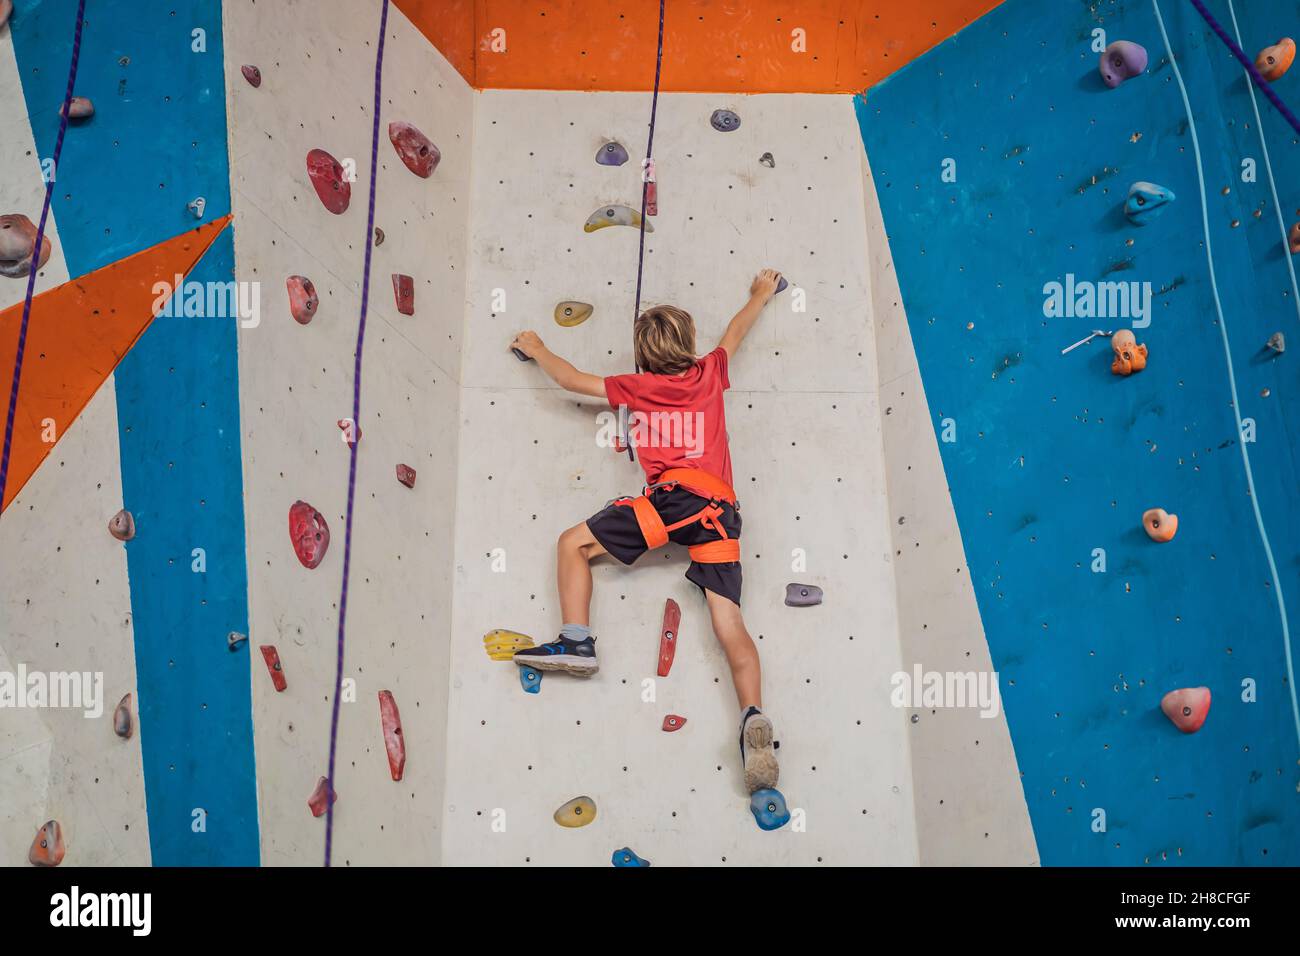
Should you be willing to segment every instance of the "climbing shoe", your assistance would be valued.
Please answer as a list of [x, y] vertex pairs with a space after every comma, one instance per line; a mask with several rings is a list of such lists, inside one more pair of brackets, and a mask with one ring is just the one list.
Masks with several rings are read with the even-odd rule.
[[512, 657], [517, 664], [530, 667], [540, 671], [562, 671], [578, 676], [588, 677], [594, 675], [598, 670], [594, 638], [589, 637], [579, 643], [560, 637], [555, 641], [518, 651]]
[[775, 752], [776, 745], [772, 723], [757, 707], [750, 707], [742, 721], [740, 735], [740, 748], [746, 788], [751, 793], [758, 790], [775, 788], [779, 777], [779, 768]]

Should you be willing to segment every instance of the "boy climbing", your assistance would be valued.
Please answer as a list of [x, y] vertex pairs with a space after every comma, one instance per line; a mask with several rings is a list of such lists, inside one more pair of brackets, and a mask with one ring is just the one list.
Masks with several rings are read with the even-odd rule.
[[779, 273], [765, 268], [752, 281], [749, 300], [731, 320], [716, 349], [697, 359], [695, 325], [689, 313], [669, 305], [647, 309], [634, 322], [634, 347], [639, 373], [603, 377], [583, 372], [548, 349], [534, 331], [520, 332], [510, 347], [536, 361], [543, 371], [566, 391], [604, 399], [616, 410], [625, 409], [647, 484], [642, 497], [620, 499], [560, 535], [557, 548], [557, 578], [563, 625], [557, 641], [516, 652], [515, 662], [540, 670], [559, 670], [584, 677], [599, 670], [589, 616], [592, 590], [591, 560], [607, 553], [629, 566], [646, 551], [671, 541], [688, 547], [691, 561], [685, 576], [704, 591], [714, 632], [726, 655], [741, 711], [740, 744], [745, 783], [749, 791], [776, 787], [778, 773], [772, 721], [761, 711], [761, 661], [741, 615], [740, 513], [733, 485], [722, 392], [729, 388], [728, 364], [779, 285]]

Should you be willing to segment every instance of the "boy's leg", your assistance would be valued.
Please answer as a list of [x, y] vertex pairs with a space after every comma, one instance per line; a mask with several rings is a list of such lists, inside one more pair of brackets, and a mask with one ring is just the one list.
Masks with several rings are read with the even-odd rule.
[[733, 682], [741, 710], [740, 746], [746, 787], [750, 792], [775, 787], [779, 778], [779, 767], [775, 754], [774, 733], [771, 720], [761, 712], [761, 668], [756, 648], [744, 624], [740, 608], [731, 600], [706, 589], [705, 593], [715, 634], [723, 648], [732, 672]]
[[514, 656], [515, 663], [541, 670], [560, 670], [580, 676], [593, 676], [598, 670], [594, 639], [590, 634], [589, 611], [593, 583], [589, 565], [591, 559], [607, 552], [584, 523], [570, 528], [561, 534], [557, 544], [557, 583], [561, 607], [563, 627], [559, 638], [555, 641], [517, 652]]

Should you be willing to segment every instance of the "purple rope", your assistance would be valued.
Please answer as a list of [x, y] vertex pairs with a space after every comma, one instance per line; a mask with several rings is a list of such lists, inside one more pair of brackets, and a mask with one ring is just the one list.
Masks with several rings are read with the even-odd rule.
[[332, 705], [327, 783], [328, 787], [324, 867], [331, 866], [334, 778], [345, 643], [345, 631], [358, 451], [361, 433], [359, 424], [363, 350], [366, 325], [374, 229], [382, 85], [381, 80], [389, 0], [383, 0], [375, 71], [374, 94], [374, 114], [369, 192], [369, 204], [360, 317], [355, 353], [353, 406], [352, 410], [353, 440], [350, 444], [350, 456], [344, 550], [337, 645], [336, 675]]
[[0, 453], [0, 509], [2, 509], [10, 464], [12, 442], [23, 362], [34, 294], [34, 289], [47, 221], [51, 206], [52, 192], [68, 122], [79, 59], [84, 18], [85, 0], [79, 0], [68, 79], [54, 152], [50, 179], [45, 183], [45, 193], [26, 290], [20, 326], [13, 374], [3, 440], [3, 449]]
[[1277, 95], [1242, 49], [1226, 32], [1200, 0], [1191, 0], [1192, 4], [1212, 29], [1240, 62], [1246, 70], [1255, 84], [1265, 95], [1296, 132], [1300, 134], [1300, 121]]

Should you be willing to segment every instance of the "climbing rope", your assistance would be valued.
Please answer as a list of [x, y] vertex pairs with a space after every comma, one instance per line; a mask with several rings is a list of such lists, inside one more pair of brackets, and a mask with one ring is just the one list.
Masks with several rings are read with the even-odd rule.
[[[1189, 126], [1196, 161], [1205, 245], [1210, 280], [1227, 367], [1228, 380], [1239, 440], [1242, 433], [1241, 407], [1236, 384], [1227, 326], [1217, 285], [1209, 222], [1203, 163], [1196, 126], [1187, 91], [1168, 36], [1158, 0], [1152, 0], [1157, 21], [1173, 72], [1179, 87]], [[1287, 612], [1277, 567], [1263, 520], [1246, 442], [1237, 440], [1240, 451], [1257, 528], [1272, 579], [1272, 584], [1280, 618], [1288, 683], [1297, 739], [1300, 743], [1300, 705], [1297, 701]], [[1191, 0], [1198, 5], [1200, 0]]]
[[[634, 323], [640, 312], [644, 259], [647, 200], [650, 185], [649, 178], [652, 171], [653, 144], [662, 64], [665, 10], [665, 0], [660, 0], [656, 64], [648, 138], [643, 175], [637, 278], [634, 312]], [[629, 460], [635, 462], [635, 456], [629, 430], [626, 436], [626, 441]], [[638, 363], [636, 370], [641, 371]]]
[[1259, 87], [1296, 132], [1300, 134], [1300, 121], [1277, 95], [1242, 49], [1225, 31], [1200, 0], [1191, 0], [1192, 4], [1207, 23], [1245, 68], [1255, 85]]
[[342, 577], [337, 644], [336, 674], [333, 692], [327, 780], [325, 857], [324, 866], [331, 866], [334, 776], [344, 659], [346, 618], [358, 452], [360, 444], [360, 402], [362, 378], [362, 363], [367, 316], [368, 292], [370, 283], [375, 214], [382, 83], [382, 70], [389, 0], [383, 0], [375, 70], [372, 141], [368, 219], [365, 243], [365, 254], [359, 325], [355, 353], [352, 418], [355, 437], [349, 444], [350, 455]]
[[51, 206], [52, 192], [71, 111], [70, 107], [77, 74], [85, 10], [85, 0], [80, 0], [77, 11], [68, 79], [52, 161], [51, 173], [45, 184], [45, 193], [25, 295], [17, 345], [14, 370], [4, 432], [3, 449], [0, 453], [0, 509], [3, 504], [10, 462], [13, 432], [26, 342], [34, 294], [34, 288], [43, 246], [45, 229]]

